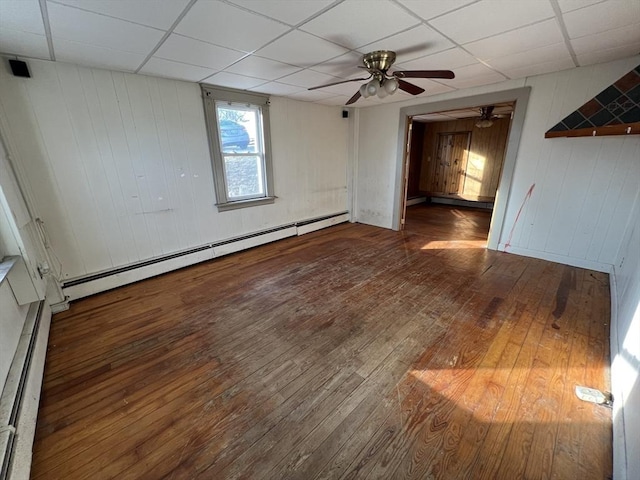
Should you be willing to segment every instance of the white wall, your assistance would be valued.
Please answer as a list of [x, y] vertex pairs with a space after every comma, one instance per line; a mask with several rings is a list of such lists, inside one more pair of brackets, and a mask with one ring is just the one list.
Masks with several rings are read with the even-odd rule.
[[640, 63], [640, 56], [624, 60], [474, 88], [421, 99], [366, 108], [360, 110], [360, 122], [356, 219], [361, 222], [390, 228], [392, 224], [400, 107], [421, 104], [528, 86], [531, 90], [500, 242], [503, 249], [518, 212], [531, 185], [536, 184], [532, 197], [525, 206], [513, 233], [510, 251], [575, 265], [607, 271], [614, 261], [638, 185], [637, 176], [640, 153], [640, 136], [544, 139], [544, 132]]
[[14, 78], [4, 68], [0, 73], [0, 124], [7, 138], [22, 179], [26, 179], [36, 212], [45, 222], [53, 250], [62, 263], [63, 279], [74, 278], [170, 253], [304, 219], [340, 212], [347, 209], [346, 173], [348, 150], [348, 120], [342, 120], [339, 107], [328, 107], [274, 97], [270, 108], [276, 204], [217, 213], [200, 88], [197, 84], [48, 62], [30, 60], [31, 79]]
[[19, 306], [16, 301], [7, 280], [0, 284], [0, 346], [0, 392], [2, 392], [18, 343], [24, 324], [28, 310], [29, 305]]
[[[625, 467], [630, 479], [640, 471], [640, 404], [640, 188], [636, 193], [633, 210], [622, 239], [621, 247], [616, 257], [612, 280], [614, 284], [612, 303], [613, 319], [611, 337], [611, 348], [612, 364], [611, 371], [614, 400], [614, 478], [626, 478], [623, 474]], [[626, 449], [624, 448], [622, 433], [626, 436]], [[635, 179], [640, 185], [640, 174]], [[626, 452], [626, 462], [622, 453]]]

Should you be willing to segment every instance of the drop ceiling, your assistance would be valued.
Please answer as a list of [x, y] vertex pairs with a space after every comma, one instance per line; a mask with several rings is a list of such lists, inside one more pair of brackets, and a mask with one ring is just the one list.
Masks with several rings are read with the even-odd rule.
[[[457, 77], [452, 80], [411, 80], [425, 89], [423, 96], [613, 60], [640, 53], [640, 0], [197, 0], [0, 0], [0, 54], [23, 59], [35, 58], [237, 88], [330, 105], [342, 105], [359, 88], [356, 82], [310, 91], [306, 87], [363, 76], [358, 66], [364, 53], [380, 48], [398, 51], [395, 69], [452, 69]], [[401, 92], [381, 100], [376, 97], [358, 101], [354, 107], [404, 100], [411, 97]]]
[[492, 115], [500, 118], [510, 116], [513, 111], [514, 104], [510, 101], [505, 103], [498, 103], [490, 105], [482, 105], [472, 108], [468, 108], [413, 116], [411, 120], [426, 123], [448, 121], [472, 118], [479, 118], [481, 115], [481, 108], [484, 107], [493, 106]]

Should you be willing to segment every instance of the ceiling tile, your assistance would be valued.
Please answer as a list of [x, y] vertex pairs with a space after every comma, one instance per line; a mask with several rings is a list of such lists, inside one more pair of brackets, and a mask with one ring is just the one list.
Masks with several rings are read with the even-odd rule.
[[557, 0], [561, 11], [564, 13], [581, 8], [597, 3], [604, 1], [605, 0]]
[[233, 3], [248, 9], [262, 14], [293, 26], [297, 25], [331, 4], [334, 0], [308, 0], [302, 1], [280, 0], [231, 0]]
[[414, 121], [425, 122], [448, 121], [452, 119], [450, 116], [436, 113], [426, 114], [412, 117]]
[[376, 50], [391, 50], [396, 52], [397, 56], [397, 62], [403, 62], [451, 48], [455, 45], [454, 44], [432, 29], [424, 25], [419, 26], [398, 34], [359, 48], [358, 50], [365, 53]]
[[575, 67], [573, 60], [569, 57], [564, 59], [554, 60], [537, 64], [525, 65], [513, 68], [505, 68], [500, 71], [511, 78], [522, 78], [552, 72], [559, 71]]
[[289, 64], [305, 67], [317, 64], [346, 53], [344, 48], [311, 35], [300, 31], [295, 30], [265, 47], [257, 51], [256, 55]]
[[305, 90], [301, 87], [288, 85], [276, 82], [270, 82], [251, 89], [253, 91], [275, 95], [280, 96], [284, 96]]
[[0, 28], [0, 52], [8, 54], [24, 56], [50, 60], [48, 45], [47, 40], [45, 36], [32, 33], [5, 28]]
[[301, 68], [252, 55], [243, 59], [226, 69], [229, 72], [269, 80], [273, 80], [298, 71]]
[[505, 80], [505, 77], [496, 72], [479, 63], [455, 69], [456, 78], [449, 80], [438, 80], [438, 82], [442, 82], [443, 84], [457, 88], [465, 88], [499, 82]]
[[208, 68], [218, 71], [230, 65], [246, 55], [245, 53], [221, 47], [175, 34], [171, 34], [154, 55], [156, 57]]
[[37, 34], [45, 35], [43, 20], [38, 0], [0, 0], [0, 29], [10, 29]]
[[423, 19], [428, 20], [477, 1], [478, 0], [431, 0], [427, 1], [423, 0], [397, 0]]
[[152, 57], [142, 68], [139, 73], [159, 76], [197, 82], [216, 73], [214, 70], [158, 58]]
[[320, 90], [337, 95], [345, 95], [351, 97], [359, 89], [362, 84], [366, 83], [366, 81], [353, 81], [355, 82], [350, 82], [323, 88]]
[[587, 54], [595, 52], [634, 44], [638, 46], [637, 51], [640, 52], [640, 24], [634, 24], [622, 28], [605, 31], [598, 34], [585, 36], [570, 41], [574, 50], [577, 55]]
[[408, 62], [398, 63], [397, 68], [404, 70], [431, 69], [447, 69], [454, 70], [461, 67], [479, 63], [474, 57], [458, 47], [431, 55], [419, 58]]
[[470, 111], [466, 110], [468, 111], [459, 111], [447, 112], [447, 116], [454, 119], [461, 119], [474, 117], [478, 117], [480, 116], [480, 112]]
[[155, 47], [163, 35], [162, 31], [101, 15], [53, 3], [48, 3], [48, 10], [52, 34], [55, 38], [128, 52], [146, 55]]
[[536, 24], [467, 44], [463, 47], [481, 60], [488, 60], [492, 58], [501, 57], [552, 44], [563, 42], [564, 39], [555, 18]]
[[340, 81], [341, 79], [322, 73], [307, 69], [305, 69], [282, 78], [278, 79], [279, 82], [303, 87], [307, 88], [333, 82]]
[[607, 62], [627, 57], [638, 54], [638, 44], [631, 44], [605, 50], [577, 55], [577, 59], [580, 66], [588, 65]]
[[144, 25], [166, 30], [170, 27], [188, 4], [189, 0], [129, 0], [125, 1], [83, 0], [55, 0], [55, 2], [110, 16]]
[[265, 80], [226, 72], [221, 72], [205, 79], [205, 83], [215, 85], [228, 87], [238, 89], [252, 89], [252, 88], [265, 83]]
[[356, 52], [349, 52], [345, 54], [327, 61], [313, 66], [312, 69], [318, 71], [341, 78], [349, 78], [353, 76], [359, 76], [365, 73], [362, 69], [358, 68], [359, 65], [363, 65], [362, 59], [362, 55]]
[[333, 93], [324, 92], [317, 90], [310, 91], [305, 89], [295, 93], [287, 95], [291, 98], [304, 101], [318, 101], [318, 100], [331, 98], [337, 96]]
[[144, 60], [146, 55], [127, 52], [89, 45], [85, 43], [74, 42], [54, 37], [53, 42], [56, 58], [56, 60], [66, 62], [108, 69], [127, 71], [135, 71]]
[[216, 1], [198, 1], [190, 10], [174, 30], [177, 33], [218, 45], [248, 52], [252, 52], [290, 29], [285, 25], [227, 4]]
[[626, 1], [610, 1], [601, 3], [590, 6], [564, 14], [563, 18], [570, 38], [573, 39], [587, 35], [591, 35], [626, 26], [640, 23], [640, 2], [636, 0]]
[[534, 0], [483, 0], [450, 13], [431, 21], [430, 24], [456, 42], [462, 44], [470, 42], [494, 35], [550, 18], [555, 16], [550, 3], [546, 1]]
[[344, 106], [351, 96], [338, 95], [340, 96], [330, 97], [331, 98], [317, 100], [315, 103], [331, 106]]
[[552, 45], [520, 52], [506, 56], [492, 59], [486, 63], [500, 72], [506, 69], [512, 69], [554, 61], [571, 61], [570, 55], [564, 42]]
[[300, 27], [300, 29], [311, 33], [351, 49], [356, 48], [394, 34], [409, 27], [417, 25], [419, 21], [397, 5], [385, 0], [379, 0], [373, 3], [366, 0], [346, 0], [326, 12]]

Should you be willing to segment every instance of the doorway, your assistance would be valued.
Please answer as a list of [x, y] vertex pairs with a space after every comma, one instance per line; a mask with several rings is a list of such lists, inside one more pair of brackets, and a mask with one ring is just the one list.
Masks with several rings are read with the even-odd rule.
[[[462, 129], [444, 130], [437, 133], [445, 134], [436, 142], [431, 143], [435, 150], [445, 154], [442, 166], [433, 153], [428, 169], [440, 172], [435, 181], [435, 186], [445, 190], [444, 192], [431, 192], [420, 179], [418, 191], [425, 201], [429, 198], [433, 202], [452, 205], [459, 209], [480, 206], [485, 203], [484, 207], [491, 207], [487, 244], [487, 248], [497, 250], [503, 226], [519, 142], [530, 91], [529, 87], [516, 89], [407, 107], [400, 109], [400, 134], [398, 140], [398, 157], [394, 206], [393, 228], [399, 230], [403, 228], [407, 207], [415, 203], [423, 203], [420, 197], [414, 198], [408, 194], [410, 189], [416, 185], [416, 179], [410, 180], [411, 173], [410, 160], [415, 154], [410, 135], [420, 116], [423, 120], [428, 116], [470, 109], [477, 113], [479, 106], [494, 106], [505, 102], [512, 106], [506, 144], [504, 148], [503, 161], [499, 170], [491, 169], [495, 190], [492, 201], [487, 202], [484, 194], [488, 184], [484, 165], [482, 165], [482, 181], [478, 181], [480, 177], [471, 174], [470, 169], [479, 169], [481, 163], [479, 156], [474, 156], [474, 148], [460, 149], [465, 137], [450, 137], [446, 135], [461, 133]], [[461, 155], [456, 158], [455, 153], [464, 153], [463, 149], [467, 152], [466, 156]], [[464, 118], [457, 116], [454, 120], [462, 122]], [[473, 126], [465, 130], [473, 132]], [[470, 120], [472, 124], [480, 119]], [[423, 146], [423, 158], [426, 153]], [[466, 172], [462, 176], [460, 170]], [[448, 191], [455, 189], [455, 193]], [[439, 195], [425, 195], [435, 193]]]
[[[410, 130], [408, 184], [417, 186], [417, 190], [407, 188], [407, 198], [412, 200], [405, 210], [404, 229], [424, 234], [428, 231], [440, 236], [433, 241], [482, 241], [486, 244], [499, 177], [502, 169], [513, 109], [513, 102], [413, 116]], [[448, 221], [451, 228], [445, 228]]]

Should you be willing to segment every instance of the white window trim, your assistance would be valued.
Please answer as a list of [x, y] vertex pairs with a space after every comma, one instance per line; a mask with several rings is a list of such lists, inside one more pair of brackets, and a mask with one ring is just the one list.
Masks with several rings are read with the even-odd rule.
[[[242, 208], [274, 203], [276, 197], [273, 192], [273, 173], [270, 135], [269, 96], [257, 93], [205, 85], [201, 85], [204, 105], [208, 139], [214, 179], [216, 198], [216, 206], [220, 212]], [[227, 101], [233, 103], [242, 103], [259, 107], [262, 115], [262, 120], [264, 151], [264, 166], [265, 196], [256, 198], [234, 200], [230, 200], [227, 193], [224, 171], [224, 161], [220, 146], [219, 133], [216, 110], [216, 101]]]

